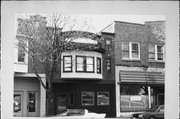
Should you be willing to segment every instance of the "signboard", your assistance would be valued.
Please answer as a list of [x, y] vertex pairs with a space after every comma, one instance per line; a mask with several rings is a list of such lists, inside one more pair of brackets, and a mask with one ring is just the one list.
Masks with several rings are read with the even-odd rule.
[[131, 96], [130, 99], [132, 101], [140, 101], [141, 100], [141, 96]]

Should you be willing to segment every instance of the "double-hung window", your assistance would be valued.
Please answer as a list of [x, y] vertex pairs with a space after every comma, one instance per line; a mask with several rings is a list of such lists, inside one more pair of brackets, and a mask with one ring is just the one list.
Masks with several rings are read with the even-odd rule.
[[63, 64], [64, 68], [63, 66], [63, 72], [72, 72], [72, 56], [64, 56], [63, 58], [63, 62], [64, 66]]
[[125, 59], [132, 59], [139, 60], [140, 58], [140, 47], [139, 43], [131, 42], [124, 42], [122, 45], [122, 58]]
[[94, 72], [94, 57], [82, 56], [76, 56], [76, 71], [79, 72]]
[[97, 73], [101, 73], [101, 58], [98, 58], [97, 56]]
[[153, 60], [162, 61], [164, 60], [164, 47], [161, 45], [150, 45], [148, 46], [149, 54], [149, 60]]
[[25, 63], [26, 53], [24, 49], [22, 48], [26, 46], [22, 46], [24, 45], [20, 42], [18, 42], [18, 62], [20, 62]]
[[107, 71], [110, 72], [111, 72], [111, 59], [109, 58], [107, 58]]

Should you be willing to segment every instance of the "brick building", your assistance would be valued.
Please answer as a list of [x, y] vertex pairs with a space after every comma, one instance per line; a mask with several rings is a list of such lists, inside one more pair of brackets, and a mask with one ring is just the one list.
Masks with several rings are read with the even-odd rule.
[[109, 50], [113, 55], [108, 59], [113, 61], [113, 66], [112, 71], [115, 72], [111, 78], [115, 78], [116, 92], [116, 116], [120, 116], [123, 112], [131, 112], [142, 111], [154, 105], [164, 104], [164, 70], [165, 66], [164, 51], [164, 42], [165, 38], [164, 34], [165, 26], [165, 22], [163, 21], [146, 22], [145, 24], [127, 23], [128, 22], [115, 21], [101, 31], [102, 36], [105, 40], [106, 44], [110, 44]]
[[[119, 116], [124, 112], [131, 112], [142, 111], [153, 105], [164, 104], [164, 62], [165, 64], [164, 52], [164, 21], [148, 22], [144, 24], [139, 24], [116, 21], [111, 24], [102, 30], [100, 35], [87, 32], [77, 31], [73, 32], [75, 33], [79, 32], [87, 34], [77, 38], [74, 44], [78, 43], [87, 48], [82, 50], [79, 46], [74, 49], [70, 49], [62, 53], [61, 60], [62, 58], [60, 71], [52, 81], [54, 97], [54, 108], [53, 113], [57, 114], [68, 108], [85, 108], [91, 111], [99, 113], [106, 113], [106, 117], [112, 117]], [[46, 94], [33, 72], [30, 61], [27, 55], [23, 53], [16, 47], [14, 51], [15, 57], [14, 62], [14, 116], [41, 116], [45, 115], [46, 107]], [[39, 71], [45, 82], [46, 80], [42, 65], [39, 65]], [[90, 47], [98, 44], [102, 47], [95, 49]], [[22, 38], [23, 36], [17, 35], [16, 38]], [[46, 20], [42, 16], [41, 20]], [[95, 36], [92, 38], [86, 36]]]
[[[86, 43], [86, 46], [90, 47], [91, 45], [95, 45], [100, 43], [101, 47], [97, 49], [98, 48], [92, 49], [79, 49], [71, 50], [67, 51], [62, 54], [62, 58], [61, 77], [54, 80], [53, 81], [53, 89], [55, 100], [55, 105], [54, 103], [55, 110], [55, 114], [59, 113], [65, 109], [68, 108], [84, 108], [89, 110], [93, 112], [102, 113], [106, 113], [107, 118], [108, 117], [115, 117], [115, 82], [114, 78], [110, 78], [110, 77], [115, 75], [110, 75], [111, 67], [110, 63], [107, 63], [106, 59], [105, 58], [107, 54], [106, 51], [105, 46], [103, 41], [101, 41], [102, 37], [98, 35], [91, 33], [86, 32], [88, 33], [85, 35], [90, 34], [95, 38], [89, 38], [85, 36], [77, 38], [75, 41], [78, 40], [79, 43]], [[105, 65], [107, 64], [108, 66]]]

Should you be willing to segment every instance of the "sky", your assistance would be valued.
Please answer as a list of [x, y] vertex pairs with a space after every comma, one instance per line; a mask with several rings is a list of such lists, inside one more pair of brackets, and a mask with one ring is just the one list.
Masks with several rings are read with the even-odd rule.
[[[79, 25], [76, 26], [80, 26], [75, 29], [76, 30], [87, 30], [87, 27], [83, 27], [85, 26], [85, 20], [88, 25], [89, 23], [88, 31], [90, 32], [97, 33], [99, 32], [114, 21], [120, 21], [133, 23], [137, 23], [144, 24], [145, 21], [155, 21], [164, 20], [167, 18], [163, 15], [127, 15], [111, 14], [68, 14], [68, 15], [73, 17], [79, 20], [78, 21]], [[34, 15], [36, 13], [27, 14], [29, 15], [22, 13], [16, 15], [16, 18], [21, 17], [26, 17], [30, 15]], [[44, 16], [48, 16], [50, 15], [40, 14]]]

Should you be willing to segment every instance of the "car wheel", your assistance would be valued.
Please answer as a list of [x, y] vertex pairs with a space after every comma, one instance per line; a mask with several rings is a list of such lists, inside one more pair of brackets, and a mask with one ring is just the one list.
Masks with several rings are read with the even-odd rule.
[[149, 117], [149, 119], [156, 119], [154, 118], [156, 117], [153, 116]]

